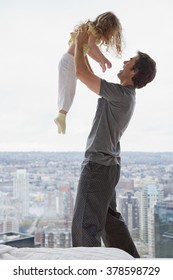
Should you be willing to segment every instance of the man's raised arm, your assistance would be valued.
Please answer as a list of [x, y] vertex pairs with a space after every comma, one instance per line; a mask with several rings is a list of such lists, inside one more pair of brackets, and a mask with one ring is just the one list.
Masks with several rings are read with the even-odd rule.
[[101, 93], [100, 92], [100, 85], [101, 79], [92, 72], [89, 69], [84, 56], [83, 45], [87, 43], [88, 37], [87, 31], [79, 31], [77, 37], [76, 36], [75, 49], [75, 65], [76, 77], [88, 87], [89, 89], [97, 94]]

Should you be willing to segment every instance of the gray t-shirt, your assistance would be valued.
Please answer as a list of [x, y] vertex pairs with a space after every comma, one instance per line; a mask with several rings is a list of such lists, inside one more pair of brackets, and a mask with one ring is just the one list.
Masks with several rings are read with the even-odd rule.
[[127, 127], [132, 116], [134, 110], [135, 104], [135, 89], [131, 86], [121, 86], [120, 84], [116, 84], [108, 82], [102, 79], [101, 81], [100, 96], [101, 98], [98, 99], [98, 104], [95, 116], [93, 123], [87, 142], [85, 154], [85, 162], [92, 161], [107, 166], [111, 165], [120, 164], [120, 139], [123, 133]]

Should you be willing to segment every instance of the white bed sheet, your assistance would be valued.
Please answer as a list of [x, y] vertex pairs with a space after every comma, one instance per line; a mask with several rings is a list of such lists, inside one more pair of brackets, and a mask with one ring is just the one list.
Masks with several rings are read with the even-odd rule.
[[18, 248], [5, 245], [0, 245], [0, 260], [59, 260], [114, 260], [127, 260], [134, 259], [133, 257], [124, 251], [120, 249], [116, 248], [94, 247], [86, 247], [64, 248]]

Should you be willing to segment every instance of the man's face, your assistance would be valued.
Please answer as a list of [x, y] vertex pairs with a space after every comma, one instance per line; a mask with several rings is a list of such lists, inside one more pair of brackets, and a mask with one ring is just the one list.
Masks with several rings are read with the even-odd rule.
[[138, 56], [134, 56], [136, 57], [131, 58], [128, 60], [124, 61], [124, 65], [122, 71], [121, 69], [117, 75], [121, 82], [122, 84], [125, 81], [130, 81], [136, 73], [133, 69], [132, 71], [132, 69], [135, 63], [138, 58]]

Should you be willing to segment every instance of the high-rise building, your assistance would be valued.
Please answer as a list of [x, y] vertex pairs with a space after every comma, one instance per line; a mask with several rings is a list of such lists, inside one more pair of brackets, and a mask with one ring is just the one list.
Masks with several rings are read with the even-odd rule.
[[19, 227], [18, 219], [17, 216], [16, 205], [10, 195], [5, 193], [1, 193], [0, 196], [0, 233], [12, 231], [18, 231]]
[[58, 213], [60, 216], [61, 217], [65, 219], [71, 219], [73, 214], [73, 200], [71, 188], [69, 183], [62, 183], [59, 188], [58, 199]]
[[158, 203], [156, 204], [154, 209], [155, 227], [155, 257], [158, 258], [173, 258], [173, 201], [164, 201], [166, 202]]
[[21, 215], [24, 217], [28, 215], [29, 213], [29, 175], [26, 171], [26, 169], [17, 169], [16, 173], [14, 176], [13, 191], [13, 195], [17, 200], [21, 202]]
[[147, 243], [148, 251], [148, 257], [153, 258], [155, 257], [155, 234], [154, 229], [155, 225], [154, 214], [154, 205], [152, 208], [151, 206], [148, 212], [148, 245]]
[[163, 192], [160, 188], [160, 187], [154, 184], [152, 184], [150, 185], [144, 186], [140, 192], [138, 193], [139, 197], [140, 211], [139, 210], [140, 218], [140, 236], [141, 240], [145, 243], [148, 243], [148, 231], [149, 221], [153, 222], [147, 217], [149, 217], [149, 213], [155, 204], [163, 200]]
[[130, 232], [133, 233], [133, 231], [139, 228], [139, 207], [138, 198], [134, 196], [134, 194], [130, 192], [126, 192], [128, 193], [124, 193], [124, 195], [120, 196], [118, 200], [118, 207], [128, 227]]
[[46, 219], [54, 218], [52, 219], [56, 218], [55, 219], [57, 218], [57, 214], [56, 199], [56, 195], [57, 195], [56, 193], [57, 191], [54, 186], [49, 186], [48, 185], [47, 190], [45, 193], [45, 203], [44, 212], [43, 216], [48, 218]]

